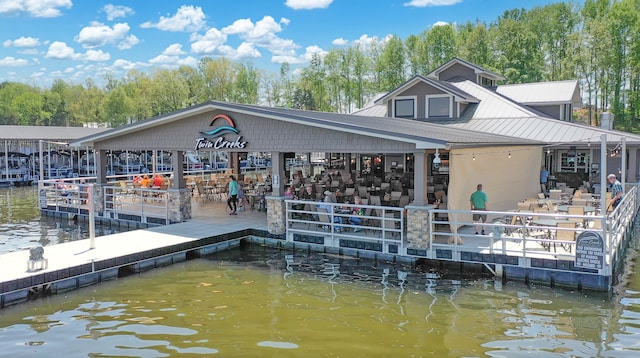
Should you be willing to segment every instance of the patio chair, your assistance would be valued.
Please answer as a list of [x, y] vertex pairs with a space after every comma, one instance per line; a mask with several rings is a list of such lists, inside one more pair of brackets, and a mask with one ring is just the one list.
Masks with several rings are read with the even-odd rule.
[[561, 200], [562, 198], [562, 190], [557, 190], [553, 189], [549, 191], [549, 199], [554, 200]]
[[[557, 227], [559, 229], [555, 231], [555, 238], [565, 250], [567, 250], [571, 253], [571, 249], [572, 245], [575, 241], [576, 236], [576, 232], [570, 229], [576, 229], [576, 224], [573, 222], [558, 222]], [[555, 241], [554, 243], [554, 252], [556, 252]]]
[[[585, 211], [583, 206], [582, 206], [570, 205], [572, 206], [568, 206], [568, 214], [571, 215], [579, 215], [583, 216], [585, 215]], [[568, 220], [581, 227], [584, 226], [584, 219], [582, 218], [569, 218]]]
[[403, 208], [407, 205], [408, 205], [410, 201], [410, 197], [407, 195], [405, 195], [400, 197], [398, 204], [399, 207]]

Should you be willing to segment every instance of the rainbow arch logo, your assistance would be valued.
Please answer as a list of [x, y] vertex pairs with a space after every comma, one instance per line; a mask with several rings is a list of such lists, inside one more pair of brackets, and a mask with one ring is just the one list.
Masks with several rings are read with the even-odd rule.
[[226, 133], [231, 133], [238, 134], [239, 130], [236, 128], [235, 124], [232, 119], [228, 116], [223, 114], [219, 114], [214, 116], [211, 121], [209, 126], [212, 127], [215, 123], [219, 119], [223, 121], [223, 125], [219, 126], [212, 130], [206, 131], [201, 131], [200, 134], [207, 138], [217, 137]]

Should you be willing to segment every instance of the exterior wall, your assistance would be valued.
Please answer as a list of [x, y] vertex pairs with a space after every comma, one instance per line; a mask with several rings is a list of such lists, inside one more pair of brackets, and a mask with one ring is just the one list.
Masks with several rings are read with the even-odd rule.
[[560, 119], [560, 115], [561, 109], [559, 105], [551, 105], [543, 106], [539, 105], [541, 106], [528, 106], [533, 109], [541, 112], [556, 119]]
[[476, 74], [474, 70], [462, 64], [456, 63], [439, 73], [439, 80], [446, 81], [450, 80], [451, 78], [458, 77], [462, 77], [471, 81], [477, 84], [477, 78]]
[[267, 228], [270, 233], [276, 235], [284, 235], [286, 231], [286, 208], [285, 197], [266, 196], [268, 197], [265, 197], [267, 205]]
[[429, 235], [431, 223], [429, 214], [429, 210], [436, 207], [432, 205], [422, 206], [411, 206], [409, 205], [405, 207], [407, 211], [407, 220], [406, 231], [407, 249], [414, 250], [424, 250], [429, 248]]
[[303, 150], [310, 152], [408, 152], [413, 150], [412, 145], [378, 137], [347, 133], [341, 131], [314, 127], [307, 125], [290, 123], [283, 121], [239, 113], [216, 110], [175, 121], [148, 130], [131, 133], [115, 139], [102, 142], [96, 144], [97, 149], [110, 148], [119, 148], [133, 150], [195, 150], [196, 140], [202, 136], [199, 132], [211, 130], [210, 124], [213, 117], [219, 114], [225, 114], [232, 118], [235, 124], [235, 128], [240, 131], [238, 135], [224, 135], [229, 140], [234, 140], [239, 135], [247, 144], [245, 148], [223, 149], [219, 150], [232, 152], [245, 151], [274, 151], [289, 152]]

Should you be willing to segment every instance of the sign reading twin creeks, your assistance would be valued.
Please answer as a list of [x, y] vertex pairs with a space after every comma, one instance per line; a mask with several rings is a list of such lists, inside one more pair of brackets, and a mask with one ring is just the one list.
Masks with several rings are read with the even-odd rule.
[[[243, 149], [247, 146], [247, 142], [242, 140], [242, 136], [238, 134], [241, 132], [236, 128], [235, 124], [229, 116], [222, 114], [220, 114], [213, 117], [209, 126], [214, 128], [208, 131], [201, 131], [200, 133], [202, 137], [196, 139], [195, 150], [208, 149], [214, 149], [218, 150], [229, 149]], [[220, 120], [217, 125], [216, 122], [217, 120]]]
[[599, 233], [592, 231], [586, 231], [577, 236], [576, 243], [576, 247], [575, 266], [590, 269], [602, 269], [604, 260], [605, 252], [604, 240]]

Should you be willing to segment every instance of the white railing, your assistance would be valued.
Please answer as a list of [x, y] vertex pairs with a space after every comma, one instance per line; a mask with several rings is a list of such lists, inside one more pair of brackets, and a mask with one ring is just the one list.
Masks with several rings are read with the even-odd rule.
[[[401, 254], [405, 252], [405, 216], [403, 208], [382, 206], [316, 202], [303, 200], [286, 200], [286, 229], [288, 241], [304, 241], [316, 243], [331, 247], [354, 248], [376, 251], [383, 253], [394, 253]], [[362, 208], [363, 215], [354, 214], [354, 208]]]

